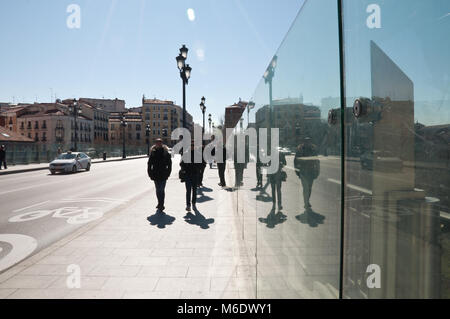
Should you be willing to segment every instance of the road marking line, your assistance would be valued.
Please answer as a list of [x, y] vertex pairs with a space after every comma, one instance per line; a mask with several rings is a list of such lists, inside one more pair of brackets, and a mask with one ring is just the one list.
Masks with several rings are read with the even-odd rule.
[[45, 203], [50, 202], [48, 199], [47, 201], [46, 201], [36, 204], [26, 207], [19, 209], [13, 211], [13, 213], [19, 212], [27, 209], [30, 208], [41, 205]]
[[[364, 193], [371, 195], [373, 194], [371, 190], [366, 189], [352, 184], [346, 184], [347, 187]], [[341, 182], [337, 180], [329, 178], [327, 180], [334, 183], [341, 185]]]

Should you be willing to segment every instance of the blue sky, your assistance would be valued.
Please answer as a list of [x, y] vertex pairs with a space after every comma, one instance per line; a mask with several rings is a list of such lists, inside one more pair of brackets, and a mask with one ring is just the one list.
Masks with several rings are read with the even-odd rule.
[[[182, 90], [175, 58], [181, 45], [185, 43], [190, 50], [187, 63], [193, 68], [191, 79], [187, 88], [187, 107], [196, 122], [201, 123], [200, 98], [206, 96], [207, 113], [212, 113], [216, 121], [224, 112], [224, 107], [238, 101], [239, 97], [246, 100], [251, 96], [268, 63], [280, 44], [301, 7], [303, 0], [207, 0], [115, 0], [49, 0], [35, 1], [18, 0], [0, 2], [0, 44], [2, 48], [0, 55], [0, 102], [48, 102], [53, 94], [59, 98], [88, 97], [125, 99], [127, 107], [140, 106], [142, 96], [174, 100], [180, 105]], [[69, 15], [66, 10], [70, 4], [78, 4], [81, 9], [81, 29], [69, 29], [65, 23]], [[195, 19], [189, 19], [187, 12], [189, 8], [194, 10]]]

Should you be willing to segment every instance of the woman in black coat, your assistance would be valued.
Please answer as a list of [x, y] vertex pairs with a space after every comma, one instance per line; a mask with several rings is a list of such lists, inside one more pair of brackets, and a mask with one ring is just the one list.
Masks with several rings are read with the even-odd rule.
[[[180, 164], [182, 171], [184, 171], [186, 191], [186, 209], [189, 213], [191, 210], [191, 202], [194, 209], [196, 209], [196, 205], [197, 189], [199, 185], [200, 181], [201, 171], [203, 166], [202, 155], [201, 148], [195, 149], [194, 147], [194, 143], [192, 142], [190, 147], [187, 152], [188, 152], [187, 156], [190, 156], [190, 163], [186, 162], [182, 159]], [[198, 152], [202, 157], [199, 162], [200, 163], [195, 163], [195, 153]], [[192, 201], [190, 200], [192, 196]]]

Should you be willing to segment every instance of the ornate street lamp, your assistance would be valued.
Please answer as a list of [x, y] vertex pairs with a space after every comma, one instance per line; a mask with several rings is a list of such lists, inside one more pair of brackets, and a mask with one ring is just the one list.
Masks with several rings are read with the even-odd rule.
[[272, 114], [273, 108], [272, 103], [273, 105], [272, 92], [272, 82], [274, 75], [275, 69], [277, 65], [277, 56], [275, 55], [267, 68], [263, 76], [266, 84], [267, 82], [269, 85], [269, 124], [271, 128], [272, 126]]
[[205, 102], [206, 100], [204, 96], [201, 99], [200, 107], [202, 112], [203, 119], [202, 134], [202, 144], [203, 146], [203, 142], [205, 130], [205, 115], [206, 107]]
[[212, 119], [211, 118], [211, 114], [209, 114], [208, 117], [209, 127], [209, 131], [211, 135], [211, 125]]
[[149, 151], [150, 149], [149, 145], [149, 141], [150, 129], [151, 129], [149, 124], [147, 124], [146, 127], [146, 139], [147, 149], [147, 153], [148, 157], [150, 155]]
[[183, 128], [186, 128], [186, 98], [185, 87], [190, 77], [192, 69], [189, 65], [190, 64], [185, 64], [187, 57], [188, 52], [188, 48], [184, 45], [182, 45], [182, 47], [178, 50], [180, 50], [180, 54], [176, 57], [177, 65], [178, 68], [180, 72], [180, 76], [182, 80], [183, 88]]
[[255, 107], [255, 103], [252, 101], [250, 101], [247, 106], [247, 112], [248, 124], [247, 128], [249, 125], [249, 116], [250, 110], [251, 110]]
[[77, 143], [78, 137], [77, 130], [78, 132], [77, 118], [80, 114], [81, 116], [82, 111], [79, 106], [79, 104], [75, 98], [74, 97], [72, 104], [73, 105], [69, 105], [69, 111], [70, 113], [74, 118], [75, 135], [74, 142], [74, 150], [76, 153], [77, 149]]
[[125, 113], [121, 113], [121, 117], [120, 126], [122, 127], [123, 135], [122, 134], [123, 140], [123, 151], [122, 158], [125, 159], [126, 157], [125, 140], [125, 129], [127, 125], [127, 123], [125, 119]]

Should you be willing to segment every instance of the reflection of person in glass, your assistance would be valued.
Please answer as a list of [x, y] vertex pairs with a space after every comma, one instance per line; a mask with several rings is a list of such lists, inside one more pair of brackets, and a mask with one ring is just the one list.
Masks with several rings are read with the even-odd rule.
[[297, 151], [295, 156], [294, 165], [296, 169], [296, 173], [300, 179], [302, 184], [303, 190], [304, 207], [307, 211], [311, 210], [310, 198], [312, 190], [313, 182], [319, 175], [320, 171], [320, 163], [318, 159], [310, 158], [309, 157], [317, 156], [317, 147], [312, 143], [311, 138], [307, 137], [303, 140], [305, 141], [297, 147]]
[[262, 183], [263, 179], [262, 174], [262, 167], [263, 165], [260, 159], [259, 151], [260, 153], [259, 144], [257, 149], [256, 156], [256, 174], [257, 182], [256, 189], [263, 187]]
[[276, 172], [268, 175], [268, 181], [270, 182], [272, 193], [272, 201], [273, 205], [272, 208], [274, 211], [278, 200], [278, 210], [281, 211], [282, 209], [282, 197], [281, 190], [282, 182], [286, 180], [286, 172], [282, 169], [286, 164], [286, 159], [284, 153], [279, 152], [279, 163], [278, 168]]

